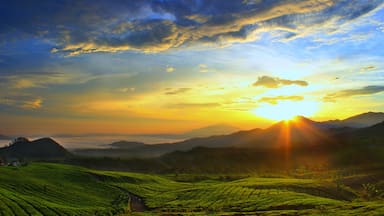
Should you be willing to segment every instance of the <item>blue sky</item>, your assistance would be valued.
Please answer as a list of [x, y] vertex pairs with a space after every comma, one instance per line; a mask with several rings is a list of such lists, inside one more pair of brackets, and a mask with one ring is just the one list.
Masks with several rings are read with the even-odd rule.
[[97, 133], [157, 133], [176, 132], [218, 123], [231, 124], [244, 129], [267, 126], [274, 121], [297, 115], [304, 115], [319, 120], [342, 118], [368, 111], [384, 111], [384, 44], [384, 13], [382, 1], [344, 0], [302, 0], [274, 1], [252, 0], [226, 1], [213, 0], [167, 1], [41, 1], [37, 2], [16, 0], [3, 3], [0, 7], [0, 114], [2, 125], [0, 133], [11, 134]]

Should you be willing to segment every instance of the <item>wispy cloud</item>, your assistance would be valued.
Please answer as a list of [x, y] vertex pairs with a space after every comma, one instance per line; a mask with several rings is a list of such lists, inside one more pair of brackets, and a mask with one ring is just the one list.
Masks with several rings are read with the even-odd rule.
[[[353, 0], [349, 1], [319, 0], [277, 1], [229, 1], [213, 0], [203, 4], [199, 1], [152, 1], [148, 0], [140, 1], [112, 1], [100, 0], [96, 1], [86, 0], [75, 2], [67, 0], [58, 2], [45, 1], [39, 4], [30, 4], [26, 8], [18, 5], [28, 4], [27, 0], [17, 3], [6, 3], [7, 12], [0, 15], [2, 21], [1, 30], [2, 35], [11, 34], [15, 31], [36, 37], [47, 39], [55, 44], [51, 51], [55, 53], [61, 52], [70, 55], [99, 52], [117, 52], [130, 50], [145, 52], [158, 52], [176, 48], [183, 48], [195, 44], [216, 44], [220, 46], [234, 43], [258, 40], [266, 32], [286, 32], [280, 37], [289, 38], [296, 38], [305, 36], [320, 30], [333, 32], [336, 26], [355, 20], [379, 7], [384, 3], [380, 0]], [[41, 12], [41, 8], [51, 8], [52, 10]], [[329, 20], [332, 20], [335, 25], [329, 26]]]
[[0, 81], [7, 85], [7, 87], [14, 89], [19, 89], [39, 88], [43, 88], [48, 85], [55, 84], [61, 84], [71, 82], [74, 78], [75, 75], [71, 74], [67, 74], [55, 72], [29, 72], [29, 73], [17, 71], [13, 73], [4, 73], [0, 74]]
[[42, 107], [43, 100], [41, 98], [37, 98], [29, 101], [25, 101], [22, 105], [21, 107], [25, 109], [38, 109]]
[[180, 88], [174, 89], [170, 88], [165, 90], [168, 90], [164, 93], [167, 95], [174, 95], [184, 93], [191, 90], [193, 88]]
[[187, 108], [198, 108], [196, 109], [203, 108], [208, 108], [217, 107], [221, 105], [218, 103], [178, 103], [176, 104], [171, 104], [167, 106], [170, 108], [180, 109]]
[[361, 68], [360, 69], [361, 74], [362, 73], [370, 71], [377, 69], [377, 67], [372, 65], [367, 65], [369, 66], [365, 66]]
[[166, 68], [166, 72], [171, 73], [175, 71], [175, 68], [170, 66], [167, 66]]
[[210, 71], [208, 70], [208, 66], [205, 64], [199, 64], [199, 71], [203, 73]]
[[328, 102], [334, 102], [338, 99], [340, 98], [344, 98], [348, 97], [366, 95], [370, 95], [382, 92], [384, 92], [384, 86], [366, 86], [366, 87], [355, 89], [351, 89], [343, 90], [333, 93], [327, 94], [324, 98], [323, 96], [323, 101]]
[[286, 85], [291, 85], [308, 86], [308, 84], [306, 81], [298, 80], [294, 80], [282, 79], [275, 77], [266, 76], [262, 76], [258, 78], [258, 79], [254, 84], [253, 82], [253, 86], [257, 87], [260, 86], [268, 88], [277, 88]]
[[284, 96], [268, 97], [262, 97], [262, 98], [258, 100], [258, 102], [265, 103], [276, 104], [280, 101], [285, 100], [296, 101], [300, 101], [304, 99], [304, 97], [302, 96], [298, 96], [294, 95], [292, 96]]
[[118, 92], [127, 93], [131, 92], [135, 92], [136, 90], [136, 88], [134, 87], [125, 87], [117, 89]]
[[6, 96], [8, 97], [4, 97], [0, 98], [0, 105], [3, 105], [16, 108], [27, 109], [39, 109], [41, 108], [43, 104], [43, 100], [41, 97], [25, 96]]

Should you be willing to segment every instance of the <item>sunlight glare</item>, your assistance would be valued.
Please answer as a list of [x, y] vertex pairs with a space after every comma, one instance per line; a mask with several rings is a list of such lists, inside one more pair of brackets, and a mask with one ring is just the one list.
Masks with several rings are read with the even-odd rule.
[[253, 112], [254, 114], [268, 119], [280, 121], [281, 120], [290, 120], [299, 115], [309, 117], [313, 115], [319, 108], [319, 103], [315, 101], [282, 101], [277, 104], [264, 104], [259, 107], [254, 109]]

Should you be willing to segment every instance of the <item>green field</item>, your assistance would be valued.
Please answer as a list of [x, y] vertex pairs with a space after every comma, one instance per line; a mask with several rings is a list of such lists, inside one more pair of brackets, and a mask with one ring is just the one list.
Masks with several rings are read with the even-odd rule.
[[[329, 175], [314, 175], [309, 178], [299, 178], [290, 176], [268, 177], [257, 175], [230, 176], [212, 175], [173, 174], [158, 176], [160, 175], [104, 171], [97, 171], [75, 166], [44, 163], [32, 163], [26, 166], [16, 167], [0, 167], [0, 215], [132, 215], [208, 215], [234, 215], [240, 213], [246, 215], [260, 214], [265, 215], [293, 215], [297, 214], [324, 215], [384, 215], [384, 201], [382, 173], [377, 168], [363, 174], [355, 172], [341, 174], [337, 171], [329, 172]], [[135, 206], [137, 202], [146, 206], [139, 208]]]

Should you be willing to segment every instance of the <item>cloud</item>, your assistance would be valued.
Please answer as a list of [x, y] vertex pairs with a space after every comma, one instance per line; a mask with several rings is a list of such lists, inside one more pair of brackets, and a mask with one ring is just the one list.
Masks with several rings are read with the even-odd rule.
[[[331, 32], [343, 24], [351, 22], [369, 13], [382, 5], [382, 0], [336, 0], [302, 0], [268, 1], [251, 0], [243, 1], [224, 1], [220, 0], [202, 1], [195, 0], [189, 1], [154, 1], [150, 0], [132, 1], [84, 0], [74, 2], [69, 0], [57, 1], [44, 1], [38, 4], [34, 4], [27, 0], [17, 0], [2, 4], [8, 13], [1, 13], [0, 33], [1, 37], [17, 39], [28, 37], [40, 38], [53, 44], [51, 52], [72, 56], [86, 53], [103, 52], [137, 51], [144, 52], [159, 52], [171, 49], [186, 48], [196, 44], [212, 44], [221, 46], [236, 43], [258, 40], [264, 33], [283, 32], [282, 38], [297, 38], [312, 34], [319, 31]], [[332, 19], [333, 25], [329, 26]]]
[[14, 80], [13, 87], [19, 89], [35, 87], [37, 86], [36, 82], [32, 81], [34, 80], [28, 79], [16, 79], [18, 80]]
[[167, 66], [166, 68], [166, 72], [169, 73], [171, 73], [175, 71], [175, 68], [170, 66]]
[[199, 64], [199, 71], [203, 73], [208, 72], [209, 72], [208, 67], [206, 64]]
[[176, 104], [171, 104], [167, 106], [170, 108], [182, 109], [185, 108], [208, 108], [217, 107], [221, 105], [218, 103], [178, 103]]
[[373, 70], [378, 69], [374, 66], [372, 65], [368, 65], [370, 66], [367, 66], [360, 68], [360, 72], [362, 73]]
[[136, 90], [136, 88], [134, 87], [125, 87], [117, 89], [118, 92], [124, 93], [135, 92]]
[[168, 91], [164, 93], [167, 95], [174, 95], [184, 93], [191, 90], [191, 88], [179, 88], [175, 89], [170, 88], [166, 89]]
[[237, 98], [233, 100], [229, 100], [221, 103], [223, 109], [235, 111], [249, 111], [257, 107], [258, 107], [258, 105], [252, 97], [245, 97], [247, 96], [243, 97]]
[[263, 103], [277, 104], [279, 100], [280, 101], [283, 100], [300, 101], [304, 99], [304, 97], [302, 96], [298, 96], [292, 95], [294, 96], [284, 96], [268, 97], [263, 97], [257, 101]]
[[25, 101], [22, 105], [21, 107], [25, 109], [38, 109], [42, 107], [43, 100], [41, 98], [37, 98], [29, 101]]
[[34, 97], [25, 95], [23, 96], [9, 96], [0, 98], [0, 105], [4, 105], [6, 106], [19, 108], [26, 109], [39, 109], [42, 107], [43, 103], [43, 99], [40, 97]]
[[342, 98], [352, 97], [353, 96], [370, 95], [382, 92], [384, 92], [384, 86], [367, 86], [362, 88], [356, 89], [349, 89], [340, 91], [333, 93], [327, 94], [324, 98], [323, 96], [323, 101], [328, 102], [335, 102], [337, 99]]
[[266, 76], [262, 76], [258, 78], [258, 79], [254, 84], [253, 82], [253, 86], [257, 87], [258, 86], [262, 86], [268, 88], [277, 88], [281, 86], [288, 85], [295, 85], [304, 86], [308, 86], [308, 84], [306, 81], [298, 80], [292, 80], [282, 79], [275, 77]]
[[62, 73], [54, 72], [41, 72], [33, 71], [29, 72], [19, 71], [12, 72], [0, 73], [0, 81], [9, 88], [16, 89], [42, 88], [43, 88], [49, 85], [56, 84], [61, 84], [70, 82], [75, 79], [75, 75], [67, 73], [66, 74]]

